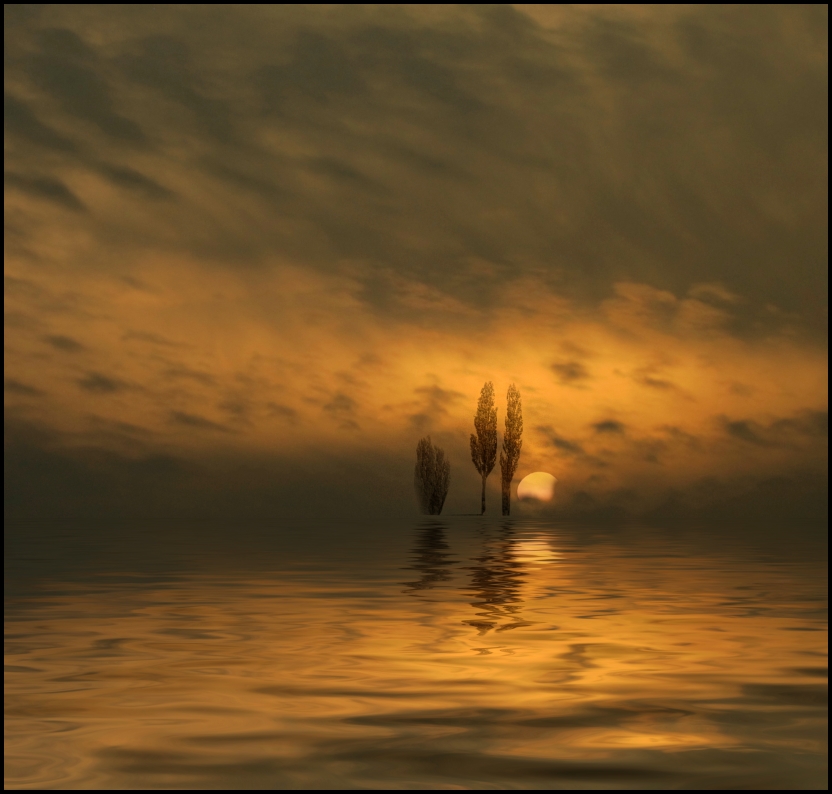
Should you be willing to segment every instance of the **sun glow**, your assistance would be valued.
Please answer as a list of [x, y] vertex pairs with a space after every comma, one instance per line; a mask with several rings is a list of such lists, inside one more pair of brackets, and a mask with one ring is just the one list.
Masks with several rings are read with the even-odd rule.
[[557, 481], [555, 477], [550, 474], [543, 472], [534, 472], [523, 478], [519, 484], [517, 490], [517, 495], [518, 499], [522, 500], [526, 499], [547, 502], [551, 501], [554, 495], [554, 489]]

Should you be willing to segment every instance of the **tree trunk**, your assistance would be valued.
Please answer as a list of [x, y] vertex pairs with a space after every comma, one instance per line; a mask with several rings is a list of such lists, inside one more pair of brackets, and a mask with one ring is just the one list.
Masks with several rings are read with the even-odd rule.
[[482, 484], [481, 507], [481, 515], [485, 513], [486, 507], [486, 476], [482, 476]]
[[511, 484], [510, 482], [506, 483], [504, 482], [502, 485], [502, 515], [506, 516], [510, 515], [510, 492]]

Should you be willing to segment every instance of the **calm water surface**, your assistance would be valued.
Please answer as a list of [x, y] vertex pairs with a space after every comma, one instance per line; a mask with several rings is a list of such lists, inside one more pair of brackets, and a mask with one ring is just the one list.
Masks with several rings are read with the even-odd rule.
[[207, 788], [826, 789], [827, 674], [826, 553], [818, 543], [803, 546], [785, 529], [781, 543], [719, 529], [680, 532], [651, 528], [592, 529], [541, 521], [454, 518], [380, 524], [287, 523], [280, 528], [120, 527], [27, 528], [6, 537], [5, 782], [7, 788]]

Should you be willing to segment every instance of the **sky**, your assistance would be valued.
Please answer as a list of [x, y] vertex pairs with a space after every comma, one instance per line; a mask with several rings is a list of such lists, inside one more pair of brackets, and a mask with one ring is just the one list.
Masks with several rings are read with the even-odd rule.
[[[446, 512], [477, 512], [480, 487], [467, 445], [480, 388], [494, 382], [501, 432], [507, 387], [516, 383], [523, 399], [524, 444], [516, 478], [542, 470], [558, 478], [552, 512], [574, 519], [818, 521], [827, 513], [827, 7], [818, 5], [330, 6], [272, 5], [6, 5], [5, 12], [5, 508], [7, 520], [149, 518], [266, 520], [295, 514], [416, 514], [412, 482], [416, 442], [426, 434], [446, 450], [452, 469]], [[489, 512], [499, 511], [499, 470], [489, 480]]]

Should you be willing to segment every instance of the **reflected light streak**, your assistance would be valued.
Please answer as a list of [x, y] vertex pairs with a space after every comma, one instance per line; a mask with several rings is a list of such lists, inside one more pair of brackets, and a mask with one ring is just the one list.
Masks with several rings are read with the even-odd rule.
[[546, 565], [557, 562], [562, 558], [562, 555], [555, 551], [550, 542], [544, 539], [517, 540], [514, 545], [514, 555], [518, 562], [527, 565]]

